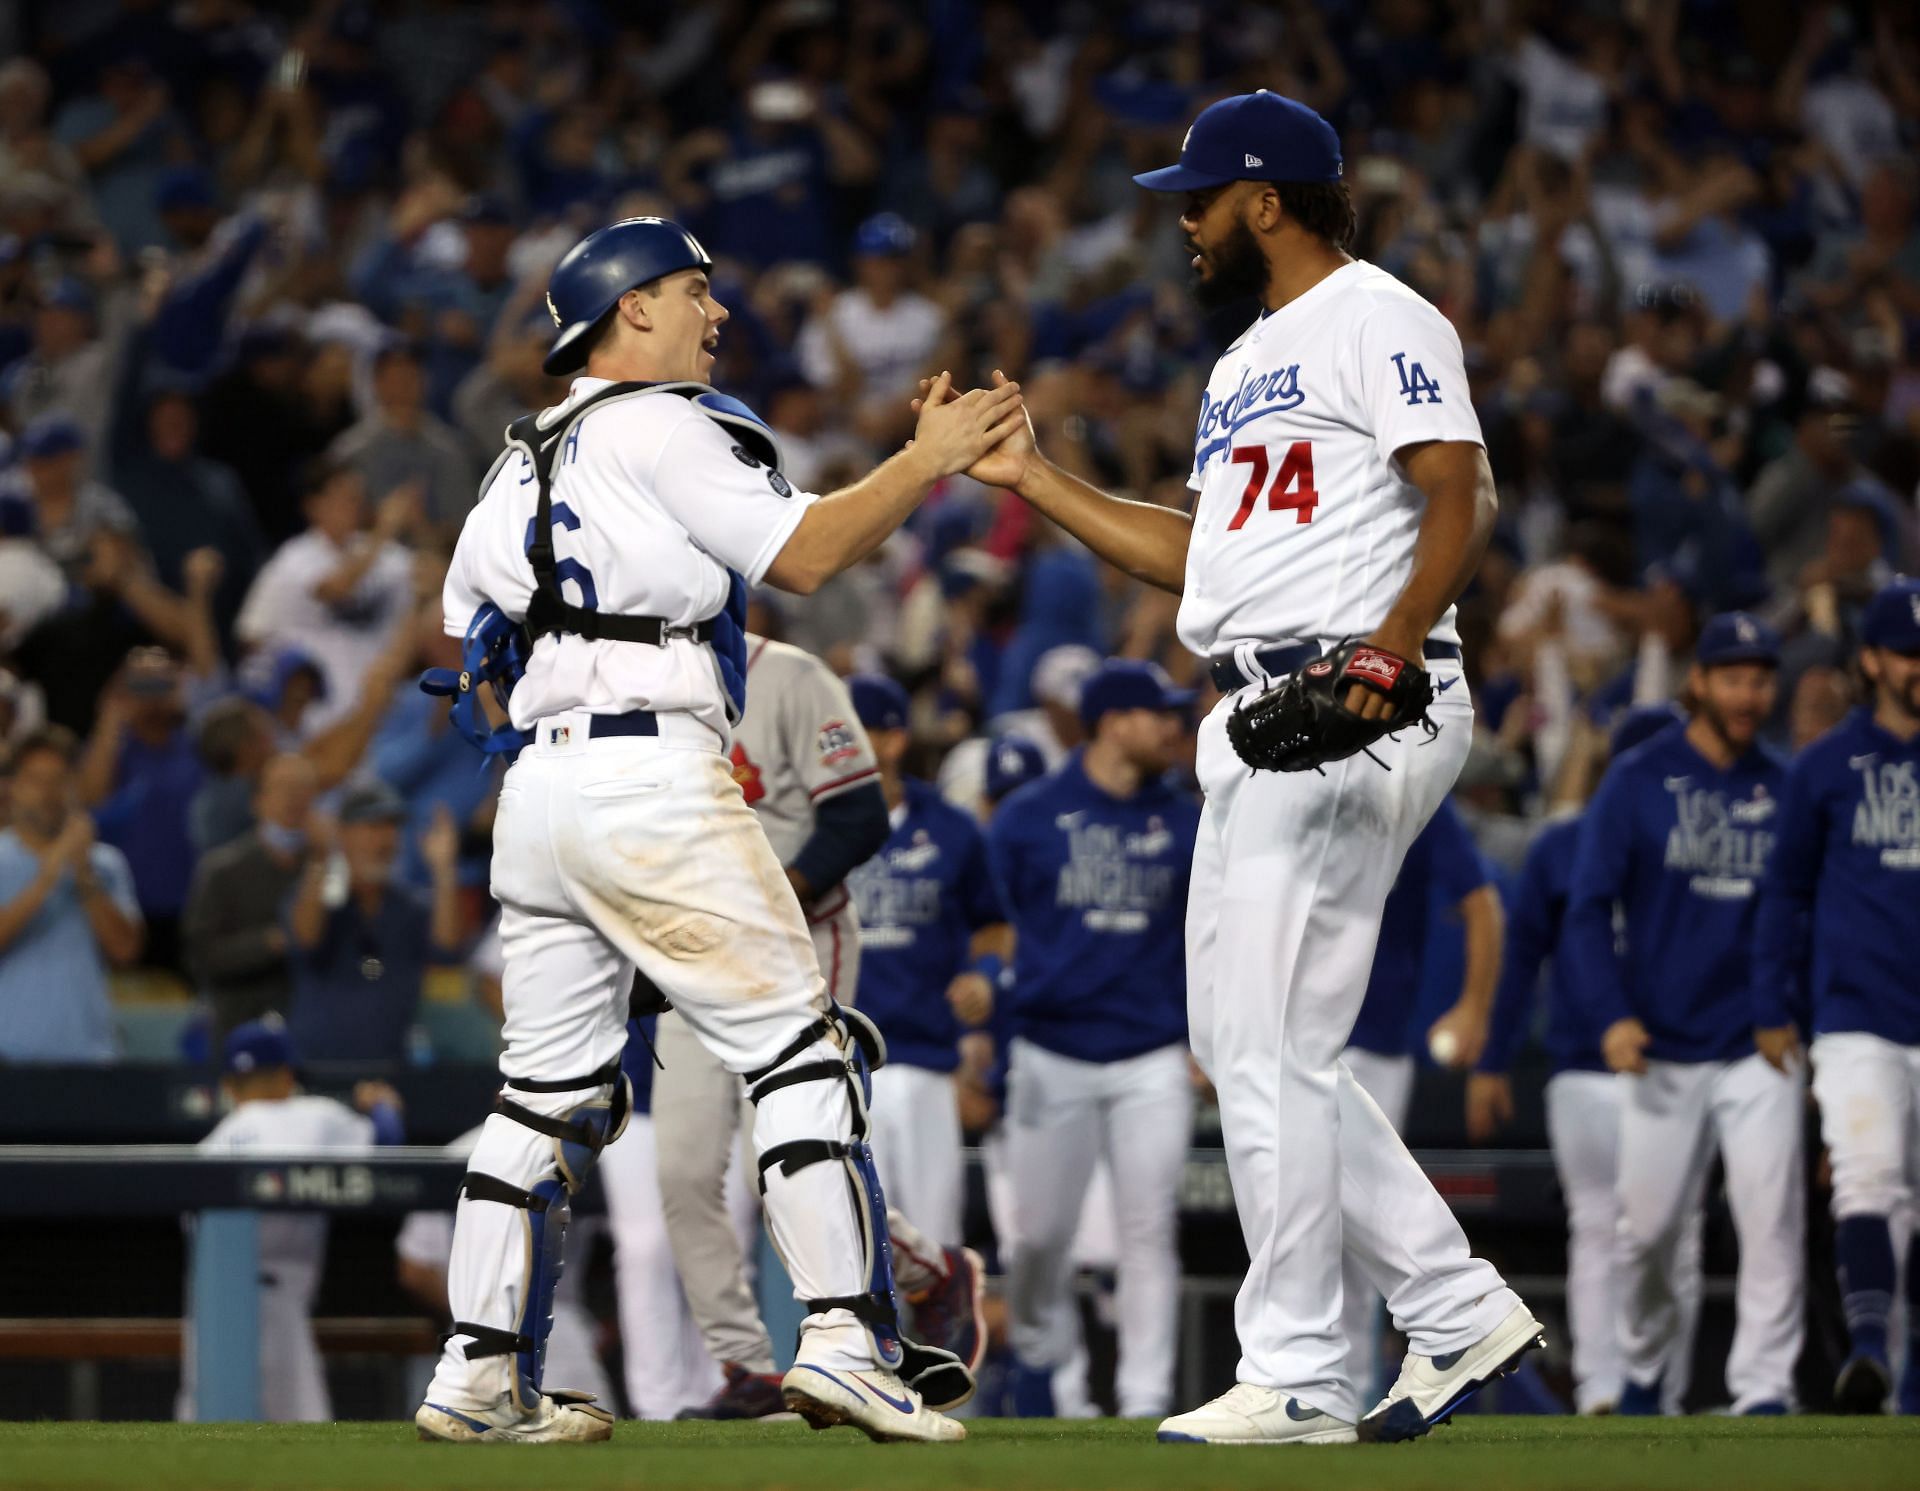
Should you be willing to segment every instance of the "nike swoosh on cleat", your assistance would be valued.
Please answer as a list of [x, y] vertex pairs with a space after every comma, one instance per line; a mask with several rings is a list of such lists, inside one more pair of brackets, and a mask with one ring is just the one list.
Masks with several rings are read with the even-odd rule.
[[1325, 1415], [1323, 1411], [1300, 1403], [1298, 1399], [1289, 1397], [1284, 1408], [1288, 1418], [1296, 1422], [1307, 1422]]
[[426, 1406], [462, 1423], [478, 1433], [489, 1432], [492, 1426], [453, 1409], [429, 1402]]
[[838, 1376], [833, 1373], [812, 1364], [801, 1364], [801, 1369], [813, 1371], [840, 1386], [849, 1388], [856, 1396], [865, 1397], [857, 1388], [852, 1388]]
[[904, 1414], [911, 1415], [915, 1410], [911, 1399], [897, 1399], [889, 1395], [866, 1379], [854, 1374], [850, 1374], [875, 1397]]

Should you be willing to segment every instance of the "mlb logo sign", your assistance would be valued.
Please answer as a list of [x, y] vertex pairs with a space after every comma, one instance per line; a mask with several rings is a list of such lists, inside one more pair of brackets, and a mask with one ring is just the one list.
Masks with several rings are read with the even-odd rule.
[[571, 727], [565, 725], [550, 727], [549, 732], [549, 746], [564, 746], [570, 743], [571, 735]]

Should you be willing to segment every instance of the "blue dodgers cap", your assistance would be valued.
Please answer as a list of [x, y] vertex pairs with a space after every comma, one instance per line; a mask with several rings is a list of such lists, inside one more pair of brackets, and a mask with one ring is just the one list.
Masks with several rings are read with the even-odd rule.
[[1671, 727], [1684, 724], [1686, 716], [1671, 703], [1637, 706], [1627, 711], [1614, 726], [1609, 739], [1609, 754], [1616, 757]]
[[1695, 660], [1700, 667], [1707, 668], [1738, 663], [1761, 663], [1776, 668], [1780, 663], [1780, 640], [1776, 630], [1747, 612], [1730, 612], [1712, 617], [1702, 630], [1696, 647]]
[[1039, 746], [1034, 742], [1021, 736], [1007, 735], [992, 741], [989, 746], [985, 774], [985, 794], [990, 801], [997, 802], [1021, 786], [1045, 773], [1045, 758]]
[[913, 227], [899, 214], [891, 211], [877, 214], [860, 223], [855, 235], [854, 254], [859, 257], [898, 257], [910, 254], [914, 248], [917, 236]]
[[907, 693], [897, 681], [883, 674], [866, 673], [854, 675], [848, 679], [848, 688], [860, 723], [868, 729], [894, 730], [907, 728], [910, 705]]
[[1898, 576], [1876, 592], [1867, 605], [1861, 623], [1861, 639], [1868, 645], [1904, 654], [1920, 653], [1920, 577]]
[[277, 1016], [270, 1015], [238, 1026], [227, 1034], [222, 1051], [222, 1071], [227, 1075], [242, 1075], [293, 1066], [292, 1047], [283, 1021]]
[[63, 413], [49, 413], [32, 421], [21, 435], [19, 450], [22, 459], [50, 459], [82, 449], [85, 444], [84, 432], [76, 421]]
[[1080, 696], [1080, 713], [1084, 725], [1090, 732], [1104, 713], [1118, 710], [1141, 709], [1164, 711], [1182, 711], [1191, 706], [1197, 696], [1195, 691], [1176, 688], [1167, 674], [1156, 662], [1111, 658], [1086, 680]]
[[1338, 135], [1328, 121], [1304, 104], [1265, 89], [1220, 100], [1200, 113], [1184, 138], [1179, 164], [1136, 175], [1133, 181], [1150, 191], [1185, 192], [1215, 187], [1239, 180], [1282, 182], [1329, 183], [1341, 180], [1344, 167]]

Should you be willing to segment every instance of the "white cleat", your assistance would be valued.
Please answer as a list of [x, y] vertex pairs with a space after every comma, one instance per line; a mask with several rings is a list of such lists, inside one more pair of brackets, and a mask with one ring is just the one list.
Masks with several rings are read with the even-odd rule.
[[1526, 1352], [1546, 1346], [1542, 1327], [1524, 1305], [1517, 1305], [1492, 1332], [1467, 1348], [1433, 1358], [1408, 1352], [1397, 1380], [1381, 1403], [1359, 1422], [1359, 1438], [1366, 1442], [1395, 1442], [1421, 1437], [1437, 1424], [1446, 1420], [1460, 1405], [1489, 1382], [1516, 1369]]
[[1338, 1444], [1356, 1442], [1356, 1427], [1281, 1391], [1240, 1382], [1225, 1394], [1192, 1411], [1169, 1418], [1160, 1424], [1157, 1436], [1162, 1443], [1197, 1443], [1226, 1445]]
[[414, 1420], [421, 1440], [455, 1443], [581, 1443], [607, 1441], [613, 1436], [613, 1413], [593, 1405], [593, 1395], [557, 1391], [543, 1396], [538, 1407], [530, 1412], [521, 1410], [508, 1399], [488, 1410], [456, 1409], [425, 1401], [417, 1411]]
[[926, 1407], [919, 1394], [886, 1369], [828, 1369], [800, 1362], [786, 1374], [781, 1384], [784, 1404], [816, 1431], [849, 1424], [876, 1441], [956, 1442], [967, 1438], [964, 1425]]

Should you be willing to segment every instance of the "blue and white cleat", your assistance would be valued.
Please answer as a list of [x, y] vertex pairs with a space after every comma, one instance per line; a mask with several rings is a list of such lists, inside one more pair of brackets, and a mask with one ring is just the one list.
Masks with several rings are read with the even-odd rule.
[[884, 1368], [832, 1369], [799, 1362], [782, 1379], [782, 1397], [787, 1408], [798, 1415], [815, 1431], [846, 1425], [858, 1428], [874, 1441], [956, 1442], [967, 1438], [964, 1425], [926, 1407], [918, 1393]]
[[1357, 1438], [1355, 1426], [1275, 1389], [1240, 1382], [1218, 1398], [1194, 1410], [1168, 1418], [1160, 1424], [1157, 1435], [1159, 1442], [1225, 1445], [1352, 1444]]
[[1384, 1400], [1358, 1424], [1358, 1438], [1364, 1442], [1396, 1442], [1422, 1437], [1489, 1382], [1516, 1369], [1526, 1352], [1546, 1346], [1542, 1327], [1524, 1305], [1517, 1305], [1493, 1331], [1471, 1346], [1435, 1358], [1407, 1353], [1399, 1376]]
[[534, 1411], [523, 1411], [508, 1398], [492, 1409], [457, 1409], [425, 1401], [416, 1412], [415, 1421], [420, 1439], [453, 1443], [580, 1443], [606, 1441], [612, 1437], [614, 1418], [610, 1412], [594, 1405], [593, 1395], [557, 1391], [543, 1395]]

